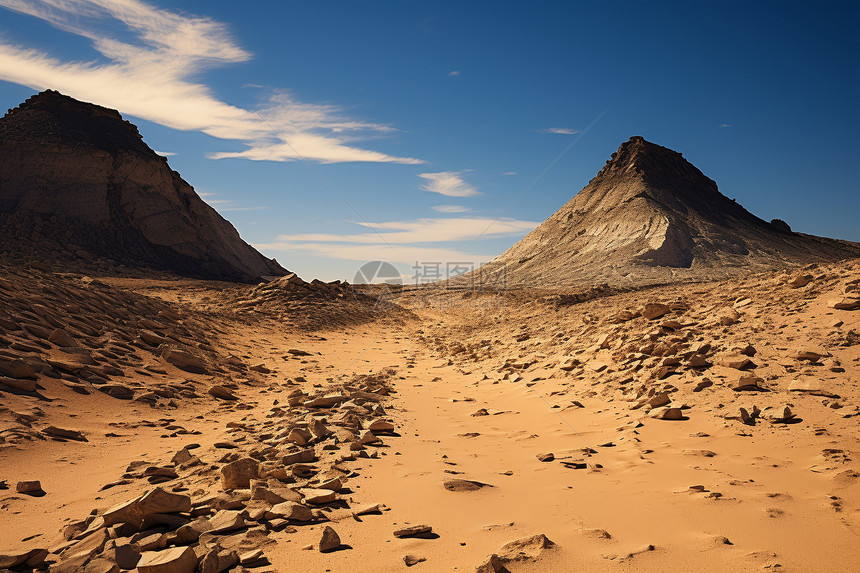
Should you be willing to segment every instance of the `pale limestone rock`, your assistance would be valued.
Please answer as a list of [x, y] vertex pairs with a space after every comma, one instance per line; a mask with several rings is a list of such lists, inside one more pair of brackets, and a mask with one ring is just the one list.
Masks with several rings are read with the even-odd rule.
[[198, 563], [198, 559], [194, 551], [191, 547], [183, 547], [179, 546], [161, 551], [145, 552], [142, 554], [137, 566], [138, 573], [194, 573]]

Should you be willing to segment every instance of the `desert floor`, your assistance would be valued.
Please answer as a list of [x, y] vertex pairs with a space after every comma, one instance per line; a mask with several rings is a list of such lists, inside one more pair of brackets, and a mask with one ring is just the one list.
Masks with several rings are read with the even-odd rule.
[[[850, 262], [721, 282], [657, 287], [584, 300], [565, 292], [476, 293], [408, 288], [390, 299], [398, 305], [361, 311], [376, 295], [352, 303], [274, 295], [258, 310], [248, 287], [186, 280], [91, 279], [28, 268], [5, 269], [0, 284], [0, 387], [0, 481], [0, 564], [43, 548], [29, 563], [50, 565], [52, 571], [117, 571], [119, 549], [136, 554], [192, 545], [201, 571], [222, 558], [235, 571], [474, 571], [680, 571], [857, 571], [860, 548], [860, 310], [846, 310], [857, 303], [860, 263]], [[191, 508], [131, 525], [110, 522], [108, 509], [138, 497], [155, 487], [191, 497]], [[247, 457], [255, 466], [241, 487], [226, 487], [223, 468]], [[177, 345], [203, 362], [200, 372], [167, 355]], [[336, 531], [340, 545], [324, 553], [318, 547], [326, 526]], [[431, 534], [398, 538], [392, 533], [418, 525], [431, 526]], [[18, 482], [39, 480], [42, 492], [16, 492]], [[9, 376], [14, 361], [30, 365], [33, 375]], [[194, 540], [177, 535], [197, 522]], [[46, 428], [80, 431], [71, 438]], [[288, 457], [311, 449], [309, 458]]]

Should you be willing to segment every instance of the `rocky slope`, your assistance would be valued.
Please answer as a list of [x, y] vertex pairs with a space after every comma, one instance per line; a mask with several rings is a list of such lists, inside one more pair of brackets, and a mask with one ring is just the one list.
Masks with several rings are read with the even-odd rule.
[[192, 187], [159, 156], [144, 143], [136, 127], [123, 119], [117, 111], [74, 100], [50, 89], [35, 96], [0, 119], [0, 225], [3, 229], [0, 251], [7, 261], [34, 260], [64, 264], [74, 260], [95, 261], [103, 259], [133, 267], [158, 269], [201, 278], [249, 281], [261, 276], [287, 274], [275, 260], [269, 260], [243, 241], [233, 226], [199, 198]]
[[633, 136], [620, 147], [595, 178], [562, 208], [528, 235], [467, 280], [501, 286], [578, 286], [607, 283], [613, 286], [637, 286], [681, 280], [715, 279], [816, 261], [832, 261], [860, 256], [860, 244], [792, 232], [784, 222], [778, 220], [768, 223], [745, 210], [741, 205], [721, 194], [715, 183], [676, 152]]

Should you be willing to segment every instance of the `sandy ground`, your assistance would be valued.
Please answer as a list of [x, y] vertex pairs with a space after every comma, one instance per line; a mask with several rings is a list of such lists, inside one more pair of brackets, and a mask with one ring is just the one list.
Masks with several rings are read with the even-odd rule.
[[[404, 571], [406, 555], [425, 560], [409, 567], [417, 571], [473, 571], [493, 553], [506, 557], [509, 571], [755, 571], [855, 571], [860, 559], [860, 310], [838, 310], [827, 304], [856, 294], [860, 264], [848, 263], [720, 283], [662, 287], [569, 305], [557, 294], [474, 297], [461, 293], [407, 293], [398, 301], [415, 315], [358, 324], [332, 320], [333, 328], [311, 333], [262, 316], [259, 321], [231, 314], [225, 287], [145, 286], [129, 280], [112, 288], [185, 307], [190, 316], [205, 306], [213, 325], [211, 362], [234, 356], [261, 371], [191, 374], [166, 363], [155, 378], [180, 379], [204, 389], [214, 383], [233, 383], [237, 401], [221, 401], [203, 391], [152, 404], [115, 398], [102, 392], [78, 393], [61, 380], [39, 375], [37, 394], [0, 388], [0, 398], [9, 428], [12, 414], [30, 413], [32, 429], [50, 425], [83, 431], [89, 442], [9, 438], [0, 445], [0, 476], [11, 488], [0, 493], [0, 555], [34, 547], [55, 548], [64, 542], [63, 526], [142, 494], [153, 487], [138, 475], [103, 490], [123, 477], [131, 463], [180, 469], [170, 458], [190, 443], [202, 463], [159, 485], [197, 500], [219, 491], [225, 452], [258, 452], [289, 419], [287, 397], [297, 389], [321, 395], [356, 376], [385, 373], [392, 390], [380, 405], [397, 432], [356, 451], [368, 457], [342, 456], [346, 486], [335, 503], [317, 506], [314, 520], [271, 532], [262, 518], [248, 527], [264, 532], [259, 543], [270, 563], [248, 571]], [[517, 560], [504, 544], [541, 533], [555, 544]], [[331, 438], [319, 444], [315, 471], [323, 472], [345, 445]], [[316, 549], [326, 525], [338, 532], [341, 548], [324, 554]], [[433, 538], [395, 538], [393, 531], [418, 524], [432, 526]], [[40, 479], [44, 497], [16, 493], [17, 482]], [[665, 313], [653, 319], [635, 315], [651, 303], [666, 303]], [[127, 386], [153, 384], [124, 367]], [[754, 405], [762, 411], [752, 425], [741, 421], [740, 407], [752, 413]], [[380, 513], [354, 516], [355, 508], [384, 503]], [[739, 380], [752, 378], [755, 389], [734, 391]], [[810, 283], [793, 289], [789, 282], [806, 273]], [[739, 357], [752, 360], [740, 370], [728, 364]], [[337, 408], [323, 412], [330, 428]], [[692, 356], [702, 356], [708, 365], [693, 366]]]

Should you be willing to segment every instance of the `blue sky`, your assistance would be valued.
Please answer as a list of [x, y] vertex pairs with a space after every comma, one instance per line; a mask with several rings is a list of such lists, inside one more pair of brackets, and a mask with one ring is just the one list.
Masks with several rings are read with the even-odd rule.
[[435, 262], [484, 262], [503, 251], [559, 208], [592, 178], [619, 144], [634, 134], [681, 152], [732, 197], [763, 219], [782, 218], [798, 231], [860, 241], [858, 163], [860, 152], [860, 3], [814, 2], [332, 2], [264, 2], [96, 0], [0, 0], [0, 109], [12, 108], [36, 91], [50, 87], [77, 98], [116, 108], [139, 127], [146, 140], [212, 205], [236, 226], [242, 237], [305, 278], [352, 279], [364, 260], [392, 260], [405, 275]]

